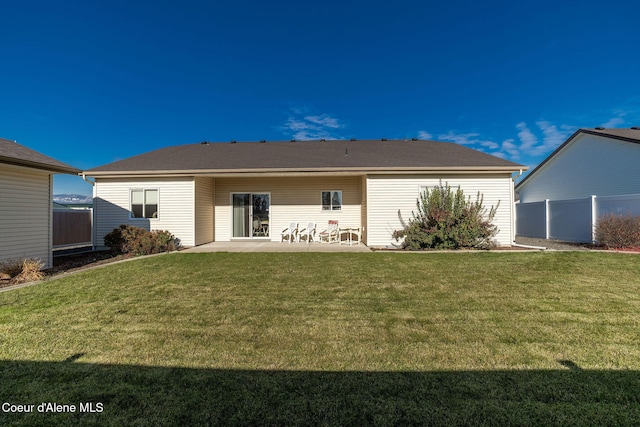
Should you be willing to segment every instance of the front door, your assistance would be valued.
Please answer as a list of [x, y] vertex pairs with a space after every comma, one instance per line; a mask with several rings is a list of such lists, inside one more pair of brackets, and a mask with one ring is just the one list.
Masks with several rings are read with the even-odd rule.
[[232, 238], [266, 238], [270, 237], [270, 194], [266, 193], [232, 193]]

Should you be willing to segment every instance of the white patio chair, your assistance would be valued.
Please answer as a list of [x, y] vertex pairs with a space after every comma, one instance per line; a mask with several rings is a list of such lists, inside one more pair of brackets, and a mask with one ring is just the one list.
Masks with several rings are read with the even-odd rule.
[[316, 230], [316, 226], [315, 222], [308, 222], [307, 227], [301, 230], [299, 230], [298, 237], [298, 241], [300, 241], [304, 239], [306, 239], [307, 243], [311, 243], [311, 241], [316, 241], [316, 236], [315, 238]]
[[337, 243], [339, 238], [338, 229], [338, 220], [329, 220], [328, 224], [328, 228], [319, 233], [320, 241], [322, 243]]
[[262, 228], [260, 219], [258, 218], [254, 218], [252, 223], [253, 229], [253, 236], [265, 235], [264, 234]]
[[285, 238], [287, 238], [289, 244], [297, 238], [298, 230], [298, 223], [296, 222], [290, 222], [288, 227], [282, 230], [281, 235], [281, 243], [283, 242]]

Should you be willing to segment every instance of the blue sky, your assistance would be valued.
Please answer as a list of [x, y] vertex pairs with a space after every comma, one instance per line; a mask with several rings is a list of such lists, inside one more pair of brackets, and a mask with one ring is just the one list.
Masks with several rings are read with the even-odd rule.
[[[335, 138], [377, 139], [415, 137], [455, 142], [534, 167], [579, 127], [627, 127], [640, 125], [640, 3], [628, 1], [437, 1], [190, 1], [37, 1], [3, 2], [0, 30], [0, 137], [13, 140], [84, 170], [161, 147], [203, 141], [242, 141]], [[91, 194], [91, 187], [78, 178], [56, 176], [54, 192]]]

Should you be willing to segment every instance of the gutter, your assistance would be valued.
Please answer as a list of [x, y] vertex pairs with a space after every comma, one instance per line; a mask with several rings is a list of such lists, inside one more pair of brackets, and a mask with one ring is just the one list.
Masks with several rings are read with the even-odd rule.
[[235, 177], [295, 176], [363, 175], [414, 174], [440, 174], [444, 173], [453, 174], [491, 174], [508, 172], [513, 173], [515, 168], [507, 167], [440, 167], [418, 168], [373, 168], [367, 167], [337, 168], [303, 168], [299, 169], [289, 168], [238, 169], [157, 170], [101, 171], [86, 171], [91, 177], [127, 177], [168, 176], [192, 176], [196, 175], [203, 176]]
[[67, 174], [73, 174], [80, 173], [80, 170], [71, 166], [59, 165], [41, 162], [31, 161], [13, 158], [12, 157], [0, 156], [0, 162], [7, 164], [14, 165], [12, 166], [27, 167], [42, 170], [54, 173]]

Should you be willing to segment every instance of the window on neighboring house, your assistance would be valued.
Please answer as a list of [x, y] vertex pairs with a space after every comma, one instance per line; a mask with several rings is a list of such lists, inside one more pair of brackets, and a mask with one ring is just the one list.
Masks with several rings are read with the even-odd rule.
[[136, 189], [131, 191], [131, 214], [132, 218], [158, 218], [158, 189]]
[[341, 210], [342, 204], [342, 191], [322, 191], [322, 210], [330, 210], [332, 211]]

